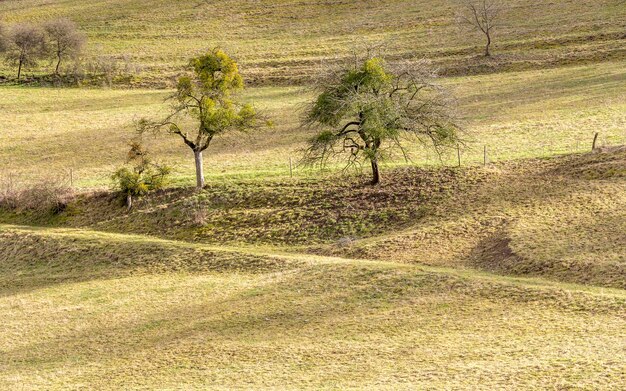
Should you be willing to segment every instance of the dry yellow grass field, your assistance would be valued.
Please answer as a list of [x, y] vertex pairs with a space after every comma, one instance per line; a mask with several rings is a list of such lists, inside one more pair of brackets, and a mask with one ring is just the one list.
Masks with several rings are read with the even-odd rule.
[[[463, 165], [483, 163], [483, 147], [487, 145], [489, 161], [498, 161], [588, 151], [595, 133], [600, 131], [600, 145], [614, 145], [626, 142], [626, 71], [623, 62], [608, 62], [600, 65], [569, 67], [539, 71], [528, 71], [441, 79], [457, 95], [471, 141], [462, 155]], [[4, 88], [0, 100], [1, 111], [0, 158], [4, 177], [10, 173], [17, 177], [67, 176], [69, 169], [73, 169], [78, 186], [109, 185], [109, 178], [114, 169], [124, 161], [128, 141], [134, 136], [134, 121], [142, 117], [160, 117], [168, 107], [163, 101], [168, 92], [152, 90], [63, 89], [11, 87]], [[253, 134], [238, 134], [219, 140], [204, 154], [208, 176], [284, 176], [289, 174], [288, 161], [290, 156], [295, 163], [301, 156], [300, 149], [312, 133], [299, 126], [301, 104], [311, 97], [306, 91], [296, 87], [249, 88], [244, 97], [268, 113], [276, 127]], [[193, 183], [193, 157], [186, 147], [174, 137], [146, 138], [157, 159], [174, 166], [180, 183]], [[433, 152], [408, 145], [413, 164], [442, 165]], [[443, 164], [456, 166], [456, 152], [444, 156]], [[401, 157], [386, 163], [391, 165], [406, 164]], [[296, 175], [307, 175], [306, 171], [296, 170]]]
[[[481, 37], [458, 29], [455, 19], [456, 0], [319, 1], [281, 0], [253, 1], [77, 0], [0, 0], [0, 19], [8, 24], [71, 16], [89, 36], [85, 62], [104, 54], [127, 60], [140, 70], [114, 88], [56, 88], [6, 82], [0, 86], [0, 390], [380, 389], [401, 390], [626, 390], [626, 168], [626, 4], [620, 0], [541, 1], [507, 0], [506, 21], [496, 34], [493, 58], [481, 58]], [[323, 171], [296, 166], [290, 176], [289, 159], [296, 163], [311, 132], [300, 125], [300, 107], [314, 97], [303, 85], [329, 63], [348, 57], [355, 49], [383, 43], [390, 61], [429, 57], [441, 73], [440, 82], [456, 96], [467, 134], [459, 168], [455, 149], [440, 157], [418, 145], [407, 144], [410, 161], [394, 155], [382, 165], [382, 185], [370, 187], [362, 171], [344, 173], [338, 160]], [[121, 195], [111, 190], [111, 173], [123, 163], [139, 117], [161, 118], [169, 108], [163, 99], [188, 58], [218, 44], [236, 57], [249, 86], [242, 95], [274, 121], [273, 127], [249, 134], [232, 134], [215, 141], [205, 153], [206, 188], [194, 191], [193, 156], [178, 138], [162, 135], [143, 139], [156, 159], [174, 167], [169, 187], [138, 199], [128, 211]], [[48, 189], [40, 184], [22, 206], [2, 202], [5, 194], [36, 183], [68, 183], [71, 171], [72, 183], [61, 208], [35, 206]], [[26, 71], [26, 78], [50, 71], [43, 65]], [[592, 139], [598, 132], [598, 149], [591, 154]], [[0, 75], [14, 70], [3, 62]]]
[[61, 16], [76, 20], [89, 37], [88, 56], [109, 55], [128, 58], [141, 69], [134, 82], [140, 85], [159, 83], [177, 74], [190, 55], [214, 46], [222, 46], [242, 63], [245, 76], [253, 82], [273, 85], [298, 83], [315, 75], [321, 63], [351, 55], [355, 48], [384, 43], [389, 55], [400, 59], [416, 57], [432, 58], [449, 74], [481, 73], [501, 70], [551, 68], [569, 64], [592, 63], [623, 59], [626, 48], [623, 39], [623, 29], [626, 22], [626, 8], [620, 0], [539, 1], [523, 0], [504, 0], [507, 11], [496, 34], [494, 51], [496, 58], [489, 60], [481, 60], [483, 40], [481, 36], [458, 27], [456, 17], [460, 2], [456, 0], [431, 0], [424, 2], [409, 0], [381, 0], [307, 2], [296, 0], [269, 0], [249, 2], [230, 0], [215, 1], [159, 0], [99, 0], [86, 3], [80, 0], [53, 1], [31, 0], [6, 0], [0, 3], [0, 14], [6, 22], [39, 21]]
[[[428, 172], [396, 171], [386, 177], [401, 184], [357, 191], [353, 204], [328, 203], [342, 188], [327, 185], [334, 178], [349, 190], [352, 182], [336, 176], [298, 181], [241, 179], [211, 186], [201, 193], [179, 189], [143, 199], [130, 214], [110, 195], [85, 195], [57, 216], [4, 212], [1, 221], [46, 227], [0, 224], [0, 318], [5, 319], [0, 337], [0, 384], [7, 389], [227, 389], [538, 389], [616, 389], [624, 385], [626, 295], [624, 290], [626, 178], [623, 151], [551, 159], [503, 163], [486, 168]], [[208, 221], [198, 228], [193, 212], [205, 209]], [[364, 201], [373, 214], [352, 209]], [[335, 220], [348, 207], [354, 214]], [[425, 211], [412, 220], [413, 207]], [[451, 190], [437, 196], [439, 185]], [[420, 185], [410, 182], [401, 181], [415, 176]], [[419, 178], [433, 176], [432, 183]], [[406, 192], [406, 197], [388, 198]]]
[[[267, 389], [406, 389], [425, 388], [448, 389], [613, 389], [624, 382], [624, 290], [596, 289], [529, 279], [516, 279], [387, 263], [306, 256], [265, 255], [256, 250], [242, 263], [228, 264], [232, 250], [134, 236], [70, 230], [39, 230], [4, 226], [1, 240], [3, 254], [46, 243], [35, 259], [18, 256], [4, 271], [20, 277], [0, 285], [0, 313], [5, 320], [0, 338], [0, 383], [7, 389], [131, 389], [244, 388]], [[180, 254], [164, 261], [158, 254]], [[234, 256], [239, 260], [245, 251]]]

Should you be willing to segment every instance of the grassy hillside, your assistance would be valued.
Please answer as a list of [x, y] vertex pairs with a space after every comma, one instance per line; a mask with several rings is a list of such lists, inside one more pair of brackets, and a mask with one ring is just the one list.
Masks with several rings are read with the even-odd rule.
[[489, 169], [481, 175], [479, 182], [468, 190], [459, 192], [446, 201], [436, 203], [429, 211], [428, 215], [413, 227], [388, 235], [355, 242], [340, 249], [333, 245], [325, 252], [347, 254], [353, 257], [375, 258], [450, 267], [472, 267], [508, 275], [531, 275], [590, 284], [626, 287], [626, 197], [626, 154], [618, 153], [569, 157], [550, 160], [503, 164]]
[[[459, 30], [454, 20], [456, 0], [315, 1], [0, 0], [0, 20], [11, 23], [71, 16], [89, 36], [86, 62], [104, 54], [127, 59], [141, 70], [129, 81], [135, 89], [55, 88], [0, 85], [0, 390], [135, 389], [353, 389], [613, 390], [626, 388], [626, 70], [626, 4], [620, 0], [539, 1], [504, 0], [509, 9], [496, 36], [493, 58], [482, 58], [482, 37]], [[297, 162], [310, 132], [300, 126], [299, 110], [313, 95], [301, 85], [327, 64], [348, 57], [353, 51], [381, 43], [393, 62], [430, 57], [443, 76], [439, 81], [456, 95], [467, 134], [459, 169], [456, 149], [441, 156], [408, 141], [409, 162], [396, 155], [384, 163], [381, 186], [371, 187], [361, 172], [342, 173], [340, 161], [323, 171], [296, 166], [291, 178], [288, 161]], [[147, 89], [168, 86], [190, 56], [218, 44], [237, 57], [249, 86], [243, 96], [271, 118], [276, 126], [250, 134], [233, 134], [215, 141], [205, 153], [206, 189], [195, 191], [192, 153], [177, 139], [166, 135], [144, 139], [156, 159], [175, 168], [170, 187], [137, 200], [128, 212], [121, 196], [110, 190], [110, 174], [123, 163], [137, 118], [165, 116], [167, 89]], [[15, 205], [1, 201], [3, 195], [36, 183], [69, 183], [69, 172], [74, 180], [61, 205], [45, 209], [47, 187], [41, 184]], [[598, 150], [590, 152], [594, 133], [599, 132]], [[1, 63], [0, 78], [13, 70]]]
[[[266, 259], [267, 255], [251, 254], [232, 266], [205, 256], [219, 250], [180, 242], [158, 241], [143, 237], [65, 230], [38, 230], [4, 227], [0, 240], [4, 254], [46, 245], [35, 259], [19, 257], [0, 269], [2, 280], [11, 275], [16, 284], [0, 284], [0, 315], [4, 320], [0, 341], [0, 383], [11, 388], [69, 389], [88, 385], [90, 389], [195, 388], [219, 387], [267, 389], [412, 388], [542, 389], [551, 388], [614, 389], [623, 383], [625, 299], [623, 291], [589, 289], [534, 280], [499, 278], [473, 273], [446, 272], [382, 262], [369, 262], [305, 256]], [[146, 249], [178, 254], [176, 263], [151, 259]]]
[[[616, 145], [626, 142], [626, 69], [620, 62], [608, 62], [600, 65], [442, 79], [456, 94], [469, 131], [470, 143], [462, 155], [463, 164], [480, 164], [483, 160], [483, 146], [487, 146], [490, 162], [519, 158], [543, 156], [589, 150], [595, 131], [601, 132], [600, 144]], [[26, 181], [30, 178], [64, 176], [72, 167], [78, 186], [108, 185], [111, 172], [124, 161], [127, 141], [133, 136], [133, 121], [143, 116], [164, 117], [166, 92], [145, 90], [51, 89], [7, 87], [0, 96], [0, 164], [5, 168], [0, 175], [6, 176], [10, 172]], [[275, 122], [275, 127], [255, 134], [239, 135], [216, 141], [205, 155], [206, 173], [213, 178], [225, 176], [288, 176], [288, 157], [296, 161], [302, 156], [298, 151], [310, 134], [299, 126], [298, 107], [310, 98], [307, 92], [297, 88], [274, 88], [248, 89], [245, 98], [264, 110]], [[193, 159], [187, 148], [177, 139], [164, 136], [156, 139], [148, 138], [156, 158], [176, 167], [177, 180], [185, 184], [193, 183]], [[409, 145], [410, 156], [414, 164], [441, 165], [435, 154]], [[456, 165], [456, 152], [444, 156], [443, 164]], [[404, 164], [403, 159], [399, 157], [388, 164]], [[303, 170], [296, 170], [296, 175], [304, 175]]]
[[160, 83], [174, 75], [193, 53], [218, 45], [235, 54], [241, 62], [245, 73], [253, 83], [292, 83], [311, 77], [321, 63], [349, 55], [358, 46], [384, 43], [390, 55], [397, 58], [426, 57], [435, 59], [447, 74], [559, 66], [565, 64], [596, 62], [624, 58], [626, 48], [623, 34], [626, 23], [626, 8], [620, 0], [541, 1], [523, 0], [504, 0], [509, 9], [503, 21], [503, 26], [496, 34], [495, 58], [488, 60], [478, 58], [482, 50], [482, 36], [459, 29], [455, 14], [459, 8], [457, 0], [430, 0], [426, 3], [407, 0], [371, 0], [354, 2], [335, 0], [316, 2], [293, 0], [268, 0], [261, 2], [186, 0], [99, 0], [86, 3], [80, 0], [53, 1], [31, 0], [7, 0], [0, 3], [0, 17], [8, 22], [39, 21], [63, 15], [75, 19], [89, 35], [89, 55], [129, 55], [142, 69], [137, 83]]
[[625, 270], [626, 262], [626, 153], [622, 151], [495, 164], [465, 169], [396, 169], [386, 175], [384, 184], [373, 188], [365, 184], [362, 178], [343, 178], [338, 175], [304, 179], [235, 179], [211, 184], [201, 193], [188, 189], [173, 189], [142, 199], [130, 214], [122, 205], [121, 198], [108, 193], [85, 194], [58, 215], [36, 212], [0, 213], [0, 219], [18, 224], [58, 225], [121, 233], [131, 232], [187, 241], [217, 244], [228, 243], [236, 247], [267, 246], [285, 251], [298, 251], [446, 267], [476, 268], [507, 275], [531, 275], [572, 282], [626, 288]]

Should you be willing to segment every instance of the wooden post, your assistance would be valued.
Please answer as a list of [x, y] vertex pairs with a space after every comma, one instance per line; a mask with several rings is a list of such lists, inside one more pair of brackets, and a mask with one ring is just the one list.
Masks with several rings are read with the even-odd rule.
[[290, 177], [293, 177], [292, 159], [290, 156], [289, 158], [289, 165]]
[[71, 167], [69, 170], [70, 183], [70, 187], [73, 188], [73, 170]]
[[486, 167], [487, 161], [487, 147], [485, 144], [484, 149], [484, 164]]
[[460, 147], [457, 143], [457, 151], [458, 163], [458, 167], [461, 167], [461, 156]]
[[595, 151], [596, 147], [597, 140], [599, 135], [599, 132], [596, 132], [594, 136], [592, 147], [592, 151]]

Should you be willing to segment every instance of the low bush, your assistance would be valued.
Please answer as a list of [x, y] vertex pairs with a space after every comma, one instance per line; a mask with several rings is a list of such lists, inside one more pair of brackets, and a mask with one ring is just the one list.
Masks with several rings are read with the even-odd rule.
[[148, 152], [141, 143], [137, 141], [130, 142], [130, 148], [127, 159], [127, 165], [132, 163], [132, 166], [124, 166], [115, 171], [111, 178], [114, 184], [114, 188], [126, 196], [126, 204], [129, 211], [132, 207], [133, 203], [133, 198], [140, 197], [152, 191], [159, 190], [163, 188], [168, 182], [168, 178], [171, 173], [171, 168], [167, 166], [154, 163], [151, 159]]
[[7, 210], [20, 211], [50, 212], [56, 214], [61, 213], [74, 198], [74, 191], [61, 180], [48, 178], [29, 184], [23, 183], [13, 177], [10, 177], [0, 181], [0, 208]]

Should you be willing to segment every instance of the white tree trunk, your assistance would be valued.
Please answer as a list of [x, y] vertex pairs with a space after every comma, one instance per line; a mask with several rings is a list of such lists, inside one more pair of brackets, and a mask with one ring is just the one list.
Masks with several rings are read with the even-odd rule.
[[205, 183], [204, 175], [203, 170], [203, 164], [202, 151], [194, 151], [196, 174], [197, 185], [195, 186], [199, 189], [202, 189], [204, 187]]

